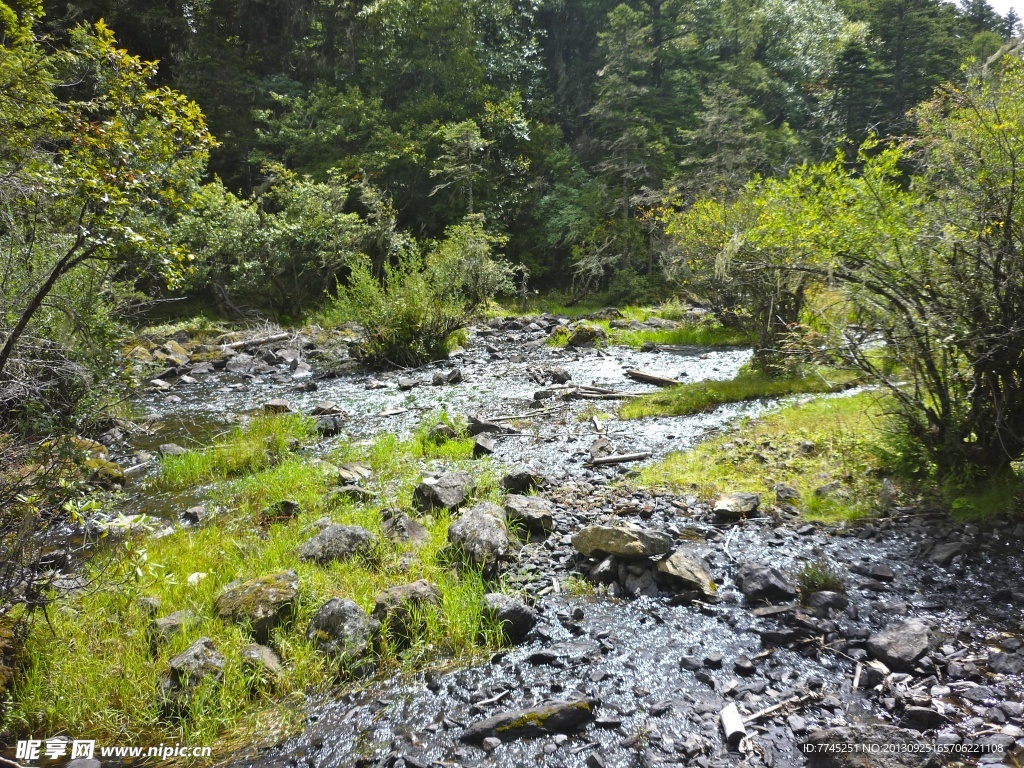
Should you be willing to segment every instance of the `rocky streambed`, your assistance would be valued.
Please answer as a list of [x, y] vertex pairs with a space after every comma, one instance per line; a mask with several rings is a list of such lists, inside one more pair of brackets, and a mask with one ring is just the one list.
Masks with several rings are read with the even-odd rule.
[[[172, 358], [143, 399], [153, 425], [148, 435], [107, 435], [112, 454], [135, 476], [148, 472], [151, 451], [209, 435], [249, 411], [269, 408], [321, 413], [324, 442], [407, 432], [438, 410], [477, 416], [491, 456], [511, 469], [504, 508], [473, 513], [522, 523], [526, 542], [491, 561], [495, 584], [523, 596], [524, 604], [506, 606], [518, 644], [477, 667], [432, 672], [310, 699], [303, 734], [269, 749], [232, 758], [233, 766], [434, 766], [830, 765], [925, 766], [949, 762], [1019, 765], [1024, 759], [1024, 650], [1024, 525], [964, 526], [926, 508], [886, 507], [881, 517], [855, 525], [829, 526], [809, 523], [795, 514], [791, 489], [778, 488], [772, 498], [736, 495], [708, 505], [686, 496], [639, 491], [614, 481], [638, 463], [594, 464], [594, 458], [626, 455], [659, 458], [770, 404], [731, 406], [695, 417], [620, 421], [610, 417], [617, 401], [595, 396], [563, 400], [567, 385], [583, 385], [577, 394], [636, 394], [653, 388], [623, 376], [628, 368], [691, 381], [732, 378], [749, 353], [743, 350], [635, 351], [623, 348], [554, 348], [544, 342], [566, 319], [544, 317], [493, 321], [472, 333], [466, 347], [445, 363], [379, 377], [345, 366], [329, 371], [316, 360], [316, 345], [296, 336], [209, 353], [212, 360], [197, 360], [202, 351], [162, 347]], [[128, 511], [148, 511], [177, 526], [185, 500], [129, 493]], [[477, 530], [467, 523], [467, 544]]]

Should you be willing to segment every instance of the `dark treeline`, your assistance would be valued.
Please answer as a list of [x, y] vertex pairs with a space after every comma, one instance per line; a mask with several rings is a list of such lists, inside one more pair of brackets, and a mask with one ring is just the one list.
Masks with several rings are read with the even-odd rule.
[[530, 267], [532, 286], [596, 289], [642, 290], [665, 245], [648, 214], [668, 197], [687, 199], [700, 192], [736, 190], [756, 173], [774, 176], [804, 161], [827, 159], [845, 137], [853, 147], [871, 130], [883, 136], [911, 130], [906, 113], [944, 81], [956, 80], [969, 56], [982, 61], [1016, 30], [1016, 15], [1001, 19], [984, 0], [965, 0], [960, 7], [937, 0], [652, 0], [616, 4], [611, 0], [387, 0], [343, 3], [331, 0], [91, 0], [73, 3], [47, 1], [47, 23], [56, 38], [76, 23], [104, 18], [130, 52], [160, 62], [159, 78], [198, 102], [220, 144], [211, 154], [210, 170], [242, 197], [265, 190], [274, 168], [371, 187], [393, 202], [398, 228], [417, 238], [438, 237], [472, 208], [484, 215], [488, 231], [509, 237], [505, 255]]

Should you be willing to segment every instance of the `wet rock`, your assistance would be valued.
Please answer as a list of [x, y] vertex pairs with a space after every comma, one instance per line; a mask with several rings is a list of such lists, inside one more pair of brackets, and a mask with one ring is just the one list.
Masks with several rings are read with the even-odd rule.
[[369, 649], [372, 638], [378, 627], [377, 622], [371, 619], [361, 607], [352, 600], [335, 597], [323, 604], [312, 617], [305, 638], [322, 653], [344, 660], [356, 659], [364, 655]]
[[716, 596], [717, 588], [712, 579], [707, 562], [701, 556], [679, 549], [663, 560], [659, 562], [656, 569], [660, 581], [667, 584], [677, 591], [694, 591], [706, 598], [712, 598]]
[[263, 408], [266, 413], [279, 414], [292, 413], [293, 410], [289, 401], [282, 398], [276, 398], [265, 403]]
[[504, 511], [495, 504], [488, 502], [480, 502], [462, 513], [450, 526], [448, 532], [448, 540], [452, 546], [455, 554], [473, 566], [482, 567], [485, 575], [492, 576], [496, 574], [502, 561], [508, 556], [511, 544], [504, 518]]
[[667, 553], [671, 545], [671, 539], [668, 535], [634, 526], [619, 526], [591, 525], [582, 529], [572, 537], [572, 545], [585, 557], [612, 555], [624, 559], [636, 559], [656, 557]]
[[[888, 725], [859, 725], [811, 731], [807, 738], [805, 752], [808, 766], [812, 768], [900, 768], [933, 768], [942, 764], [944, 759], [926, 750], [918, 752], [891, 750], [891, 745], [920, 743], [920, 733]], [[834, 745], [861, 745], [861, 750], [838, 751]]]
[[415, 582], [386, 589], [377, 595], [372, 617], [386, 631], [392, 639], [400, 644], [411, 640], [416, 632], [422, 627], [424, 619], [423, 612], [427, 607], [439, 605], [441, 596], [438, 587], [430, 582], [421, 579]]
[[158, 695], [162, 706], [165, 710], [180, 711], [186, 705], [188, 697], [205, 681], [222, 682], [225, 659], [215, 648], [210, 638], [200, 638], [180, 654], [169, 660], [167, 669], [163, 672], [158, 683]]
[[612, 441], [606, 437], [603, 436], [596, 439], [591, 445], [589, 449], [591, 460], [612, 455], [615, 450]]
[[997, 674], [1012, 675], [1017, 675], [1024, 671], [1024, 658], [1016, 653], [994, 652], [990, 652], [988, 656], [988, 666], [990, 671]]
[[537, 622], [537, 614], [533, 609], [521, 600], [509, 595], [498, 593], [489, 593], [483, 597], [483, 606], [485, 613], [498, 623], [508, 641], [515, 644], [523, 641]]
[[464, 380], [462, 372], [458, 367], [446, 372], [436, 372], [431, 380], [434, 386], [448, 385], [460, 383]]
[[127, 480], [124, 470], [115, 462], [99, 457], [92, 457], [85, 461], [84, 466], [89, 472], [88, 482], [93, 485], [106, 490], [110, 490], [124, 486]]
[[939, 565], [944, 566], [949, 565], [952, 560], [956, 557], [967, 552], [965, 545], [959, 542], [949, 542], [937, 545], [928, 556], [928, 560]]
[[806, 601], [807, 607], [815, 611], [815, 613], [821, 616], [827, 616], [830, 610], [840, 611], [845, 610], [849, 602], [847, 598], [844, 594], [832, 591], [823, 590], [815, 592], [808, 596]]
[[589, 578], [594, 582], [598, 584], [611, 584], [616, 581], [618, 573], [619, 561], [613, 556], [609, 555], [598, 562], [589, 572]]
[[315, 417], [330, 416], [340, 416], [345, 415], [345, 411], [335, 401], [322, 401], [314, 406], [310, 411], [310, 415]]
[[415, 378], [409, 377], [399, 377], [397, 384], [399, 391], [407, 391], [417, 386], [419, 382]]
[[299, 558], [304, 561], [311, 561], [323, 565], [335, 561], [343, 561], [356, 556], [368, 556], [377, 544], [377, 537], [362, 527], [333, 524], [326, 527], [313, 537], [302, 544], [297, 551]]
[[504, 507], [507, 521], [513, 526], [522, 525], [531, 535], [543, 536], [549, 533], [554, 528], [554, 519], [553, 515], [554, 505], [548, 500], [538, 496], [528, 496], [513, 494], [506, 497]]
[[197, 616], [190, 610], [180, 610], [161, 618], [154, 619], [147, 628], [146, 635], [151, 649], [154, 653], [162, 646], [188, 626], [197, 622]]
[[543, 488], [547, 483], [547, 478], [542, 474], [533, 470], [527, 469], [519, 469], [506, 474], [501, 481], [502, 488], [508, 492], [520, 494]]
[[534, 708], [502, 713], [471, 724], [461, 735], [459, 740], [472, 744], [482, 744], [483, 740], [489, 738], [499, 738], [506, 741], [524, 738], [531, 738], [558, 733], [571, 733], [580, 729], [593, 719], [597, 702], [592, 699], [579, 699], [570, 701], [553, 701]]
[[928, 626], [918, 619], [909, 619], [903, 622], [891, 624], [883, 631], [872, 635], [868, 638], [867, 647], [872, 656], [881, 661], [894, 671], [911, 671], [917, 660], [936, 647], [936, 639]]
[[917, 731], [923, 731], [937, 729], [944, 726], [948, 723], [948, 719], [944, 715], [932, 708], [919, 706], [909, 706], [904, 711], [902, 719], [902, 725]]
[[388, 510], [383, 513], [382, 532], [390, 539], [397, 541], [407, 541], [418, 547], [425, 545], [430, 540], [430, 535], [427, 529], [417, 521], [402, 513]]
[[567, 340], [568, 347], [594, 347], [597, 343], [606, 341], [607, 337], [607, 333], [599, 326], [595, 326], [582, 324], [575, 327], [570, 333]]
[[265, 679], [273, 679], [278, 677], [285, 671], [279, 655], [269, 647], [258, 644], [250, 644], [243, 647], [240, 652], [243, 664], [247, 669]]
[[175, 443], [166, 443], [159, 446], [158, 451], [161, 456], [178, 456], [186, 454], [188, 451], [183, 447]]
[[475, 438], [472, 457], [477, 458], [493, 454], [496, 446], [495, 441], [491, 438], [484, 435], [480, 435]]
[[748, 561], [741, 565], [737, 578], [738, 586], [748, 601], [753, 602], [764, 601], [773, 602], [790, 600], [796, 596], [797, 592], [796, 588], [778, 569], [765, 565]]
[[422, 511], [428, 512], [436, 508], [455, 510], [461, 506], [475, 489], [475, 482], [469, 473], [464, 471], [456, 471], [443, 474], [435, 478], [426, 478], [414, 489], [414, 500]]
[[737, 521], [755, 514], [760, 506], [760, 496], [753, 493], [738, 492], [722, 495], [716, 500], [713, 507], [715, 518], [721, 521]]
[[741, 676], [750, 676], [755, 674], [757, 670], [756, 666], [752, 660], [745, 655], [741, 655], [735, 659], [733, 667], [734, 672]]
[[249, 580], [236, 580], [228, 584], [217, 599], [215, 605], [218, 617], [238, 623], [249, 624], [253, 634], [259, 642], [266, 642], [272, 628], [290, 618], [297, 604], [299, 593], [299, 581], [296, 572], [289, 570]]

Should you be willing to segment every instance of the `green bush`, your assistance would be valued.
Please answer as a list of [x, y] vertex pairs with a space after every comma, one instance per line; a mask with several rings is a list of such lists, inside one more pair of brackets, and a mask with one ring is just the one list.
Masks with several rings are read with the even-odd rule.
[[467, 216], [462, 223], [449, 227], [445, 231], [445, 238], [437, 244], [428, 257], [429, 267], [440, 282], [463, 293], [472, 308], [484, 306], [497, 295], [511, 293], [514, 288], [513, 279], [515, 267], [501, 259], [491, 258], [492, 247], [505, 245], [506, 238], [491, 235], [485, 231], [483, 217], [477, 214]]
[[384, 267], [383, 280], [378, 280], [373, 274], [368, 260], [360, 260], [353, 268], [347, 286], [340, 286], [330, 316], [335, 320], [351, 320], [359, 323], [364, 331], [364, 338], [352, 350], [365, 363], [374, 367], [402, 366], [415, 367], [447, 356], [450, 337], [465, 326], [469, 318], [466, 303], [459, 291], [453, 288], [442, 271], [422, 268], [421, 258], [408, 254], [400, 258], [396, 265]]

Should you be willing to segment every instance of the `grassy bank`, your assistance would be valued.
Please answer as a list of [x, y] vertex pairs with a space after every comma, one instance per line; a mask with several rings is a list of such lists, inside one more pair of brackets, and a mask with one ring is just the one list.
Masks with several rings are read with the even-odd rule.
[[863, 393], [849, 397], [824, 399], [786, 407], [759, 420], [748, 421], [730, 433], [712, 439], [687, 452], [672, 454], [661, 462], [643, 470], [637, 482], [646, 487], [666, 487], [682, 492], [692, 492], [708, 502], [723, 492], [746, 491], [760, 493], [766, 503], [775, 503], [774, 485], [783, 482], [799, 490], [800, 500], [793, 503], [809, 518], [825, 520], [849, 519], [871, 513], [881, 487], [882, 470], [878, 449], [882, 412], [875, 394]]
[[[442, 607], [427, 612], [425, 629], [409, 649], [399, 652], [385, 640], [374, 659], [379, 678], [451, 660], [468, 660], [483, 651], [479, 633], [496, 636], [479, 609], [486, 585], [477, 572], [446, 568], [437, 556], [447, 539], [448, 514], [435, 514], [421, 519], [431, 536], [422, 549], [381, 535], [382, 509], [408, 505], [427, 462], [458, 466], [471, 451], [470, 440], [432, 442], [424, 429], [408, 441], [387, 435], [371, 444], [344, 446], [328, 459], [337, 462], [360, 460], [370, 465], [374, 474], [366, 486], [377, 498], [366, 504], [332, 492], [325, 465], [293, 452], [306, 433], [304, 424], [293, 417], [265, 417], [233, 432], [208, 450], [165, 460], [157, 484], [164, 488], [182, 488], [193, 482], [214, 482], [206, 505], [217, 514], [208, 524], [161, 537], [136, 536], [114, 555], [97, 559], [85, 572], [94, 585], [49, 612], [53, 631], [39, 615], [26, 644], [26, 670], [15, 686], [7, 717], [8, 728], [19, 734], [65, 733], [105, 744], [216, 743], [218, 752], [275, 741], [301, 725], [303, 695], [309, 690], [354, 682], [347, 670], [314, 649], [304, 638], [311, 615], [334, 595], [351, 599], [370, 612], [381, 589], [423, 578], [439, 585]], [[262, 677], [246, 667], [240, 650], [253, 641], [243, 628], [217, 618], [213, 604], [225, 585], [234, 579], [255, 577], [287, 569], [298, 572], [301, 594], [293, 621], [272, 631], [270, 644], [282, 658], [283, 670], [276, 678]], [[157, 697], [158, 680], [169, 659], [200, 637], [208, 637], [225, 659], [224, 684], [208, 684], [193, 698], [184, 718], [171, 720], [161, 715]], [[324, 566], [298, 560], [296, 548], [318, 530], [314, 523], [324, 518], [343, 524], [360, 525], [377, 534], [379, 543], [369, 557]], [[197, 619], [153, 654], [145, 637], [150, 618], [138, 603], [142, 597], [159, 599], [159, 616], [190, 609]], [[497, 498], [496, 484], [486, 462], [473, 462], [479, 498]], [[250, 445], [276, 446], [265, 462], [225, 460], [224, 456], [251, 455]], [[272, 513], [275, 503], [285, 499], [297, 502], [300, 512], [288, 520]]]
[[723, 404], [803, 394], [816, 394], [840, 391], [853, 385], [857, 379], [855, 372], [833, 369], [814, 369], [797, 376], [768, 376], [756, 371], [744, 370], [734, 379], [723, 381], [708, 381], [689, 383], [669, 388], [625, 402], [619, 414], [622, 418], [631, 419], [655, 416], [683, 416], [710, 411]]

